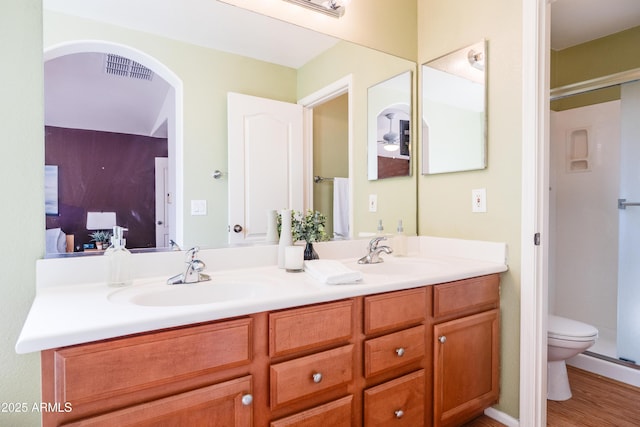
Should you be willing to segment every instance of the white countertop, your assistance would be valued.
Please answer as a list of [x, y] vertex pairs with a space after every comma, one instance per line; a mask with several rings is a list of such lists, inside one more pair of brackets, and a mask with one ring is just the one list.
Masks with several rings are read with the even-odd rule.
[[[306, 273], [290, 273], [278, 268], [273, 261], [275, 246], [210, 250], [201, 250], [202, 258], [211, 268], [205, 271], [213, 277], [211, 281], [197, 284], [168, 286], [164, 269], [173, 268], [173, 275], [180, 270], [182, 253], [146, 254], [138, 259], [140, 263], [133, 286], [123, 288], [110, 288], [103, 282], [89, 282], [87, 273], [103, 260], [92, 257], [70, 262], [66, 260], [44, 260], [38, 267], [38, 282], [36, 296], [16, 346], [17, 353], [27, 353], [160, 329], [345, 298], [434, 284], [507, 271], [506, 246], [501, 243], [418, 237], [410, 239], [410, 257], [384, 256], [385, 263], [372, 265], [358, 265], [355, 258], [344, 255], [362, 254], [363, 241], [333, 242], [315, 245], [322, 259], [339, 259], [352, 269], [362, 271], [364, 279], [354, 284], [326, 285], [315, 280]], [[151, 290], [189, 291], [197, 286], [238, 286], [247, 282], [260, 291], [257, 295], [228, 301], [174, 306], [147, 306], [134, 304], [128, 297]], [[68, 281], [64, 279], [61, 269], [67, 269]], [[256, 253], [267, 254], [263, 260]], [[232, 268], [223, 269], [219, 265], [226, 265]]]

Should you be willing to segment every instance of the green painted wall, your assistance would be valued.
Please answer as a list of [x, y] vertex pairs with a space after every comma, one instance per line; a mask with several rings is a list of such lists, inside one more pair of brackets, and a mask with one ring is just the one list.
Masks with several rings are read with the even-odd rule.
[[[509, 271], [501, 276], [501, 394], [498, 408], [517, 419], [519, 412], [519, 358], [520, 324], [521, 190], [522, 74], [522, 2], [516, 1], [487, 0], [480, 2], [468, 0], [418, 0], [418, 57], [421, 64], [486, 38], [488, 45], [488, 166], [486, 170], [420, 176], [418, 180], [419, 219], [418, 228], [420, 234], [504, 242], [508, 244]], [[486, 188], [487, 198], [487, 213], [471, 213], [471, 189]]]
[[35, 261], [44, 253], [44, 196], [43, 183], [44, 147], [41, 0], [9, 0], [2, 3], [0, 15], [0, 47], [4, 55], [0, 75], [0, 124], [2, 134], [0, 145], [0, 182], [2, 186], [3, 207], [0, 211], [0, 223], [4, 224], [2, 233], [4, 242], [0, 247], [0, 290], [2, 307], [0, 313], [0, 403], [27, 403], [27, 412], [0, 412], [0, 426], [39, 426], [40, 414], [32, 411], [32, 404], [40, 402], [40, 374], [39, 354], [17, 355], [13, 349], [35, 294]]

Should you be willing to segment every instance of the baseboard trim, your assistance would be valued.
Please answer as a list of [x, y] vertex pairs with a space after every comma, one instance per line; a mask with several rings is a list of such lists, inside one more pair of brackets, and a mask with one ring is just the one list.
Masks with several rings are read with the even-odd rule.
[[507, 414], [492, 407], [485, 409], [484, 414], [489, 417], [509, 427], [519, 427], [519, 420], [516, 419]]

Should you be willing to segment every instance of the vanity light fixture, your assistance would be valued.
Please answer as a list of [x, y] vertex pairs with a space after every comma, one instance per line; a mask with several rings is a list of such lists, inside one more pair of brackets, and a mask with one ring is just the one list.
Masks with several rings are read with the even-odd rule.
[[468, 53], [467, 57], [470, 65], [475, 68], [479, 70], [484, 71], [485, 67], [485, 59], [483, 51], [478, 51], [471, 49]]
[[285, 1], [296, 4], [321, 13], [337, 18], [341, 17], [345, 12], [347, 4], [350, 3], [350, 0], [283, 0]]

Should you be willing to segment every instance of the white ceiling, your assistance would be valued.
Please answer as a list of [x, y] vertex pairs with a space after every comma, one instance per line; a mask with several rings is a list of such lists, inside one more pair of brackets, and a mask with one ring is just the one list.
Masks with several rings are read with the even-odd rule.
[[552, 0], [551, 9], [551, 47], [555, 50], [559, 50], [619, 32], [640, 25], [640, 0]]
[[[337, 42], [335, 38], [257, 14], [214, 0], [43, 0], [43, 9], [100, 21], [205, 47], [234, 53], [294, 68], [298, 68]], [[113, 96], [120, 89], [104, 87], [109, 83], [117, 85], [123, 78], [112, 78], [107, 83], [102, 68], [93, 66], [93, 72], [73, 60], [83, 58], [79, 55], [58, 63], [55, 76], [47, 74], [45, 65], [45, 124], [76, 128], [78, 118], [84, 116], [104, 119], [103, 123], [95, 123], [84, 128], [151, 135], [164, 136], [157, 129], [157, 107], [146, 108], [145, 105], [157, 105], [159, 95], [143, 87], [136, 91], [136, 95], [123, 97]], [[640, 25], [640, 0], [551, 0], [551, 44], [553, 49], [559, 50]], [[145, 129], [133, 132], [120, 126], [129, 122], [135, 117]], [[82, 80], [82, 89], [69, 89]], [[92, 78], [103, 80], [99, 86], [92, 83]], [[163, 96], [167, 93], [167, 86], [159, 89]], [[67, 72], [61, 69], [63, 65], [69, 67]], [[67, 88], [53, 91], [52, 87]], [[99, 91], [89, 89], [100, 86]], [[140, 117], [147, 112], [150, 116]], [[118, 112], [106, 114], [105, 111]]]

